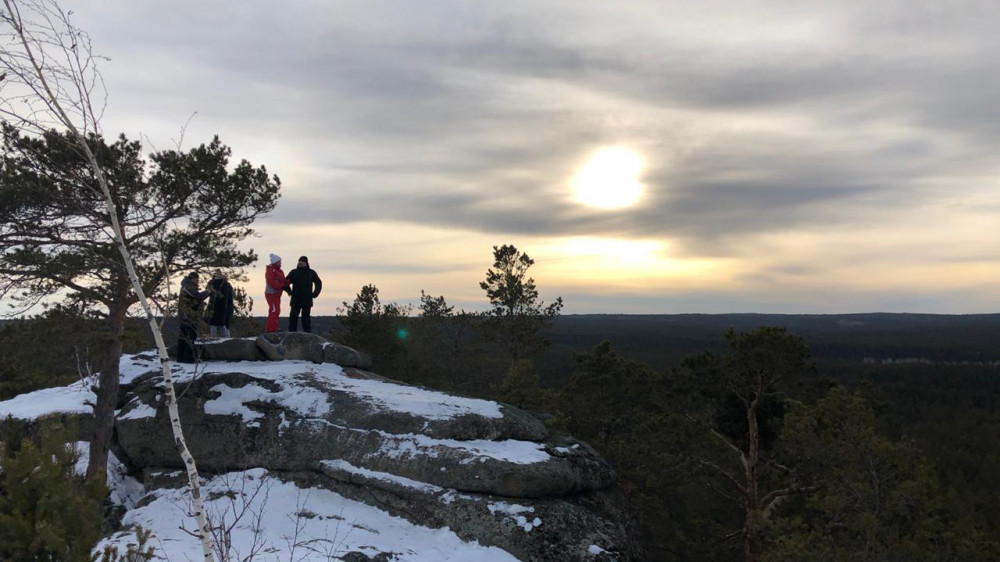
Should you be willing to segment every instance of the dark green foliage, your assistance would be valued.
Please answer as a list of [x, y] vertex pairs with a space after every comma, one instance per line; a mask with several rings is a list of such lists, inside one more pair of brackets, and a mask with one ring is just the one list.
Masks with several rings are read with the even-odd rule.
[[107, 493], [100, 481], [86, 483], [73, 470], [79, 456], [73, 448], [65, 443], [70, 440], [71, 431], [43, 425], [36, 440], [25, 439], [18, 444], [8, 443], [0, 455], [0, 559], [12, 562], [46, 561], [73, 562], [89, 562], [91, 549], [100, 537], [101, 501]]
[[[166, 303], [164, 262], [174, 271], [213, 267], [240, 268], [255, 262], [255, 252], [238, 249], [237, 244], [253, 232], [249, 226], [255, 218], [274, 209], [281, 183], [262, 167], [254, 168], [245, 160], [230, 168], [231, 150], [216, 138], [189, 151], [160, 151], [144, 160], [139, 143], [120, 136], [113, 144], [94, 134], [87, 139], [109, 181], [127, 243], [148, 296]], [[0, 280], [3, 293], [26, 304], [68, 288], [67, 300], [101, 312], [120, 304], [131, 305], [137, 301], [124, 279], [124, 264], [108, 231], [108, 210], [88, 164], [67, 135], [50, 130], [41, 138], [23, 136], [6, 123], [3, 128], [4, 150], [0, 166]]]
[[153, 560], [155, 556], [155, 548], [148, 544], [151, 537], [151, 531], [145, 529], [141, 526], [137, 526], [135, 530], [136, 542], [127, 544], [126, 552], [120, 553], [117, 547], [109, 546], [105, 547], [99, 559], [94, 555], [93, 562], [147, 562]]
[[[675, 381], [643, 364], [616, 353], [609, 342], [603, 342], [589, 351], [576, 355], [577, 370], [566, 385], [553, 395], [549, 406], [556, 415], [553, 425], [594, 446], [618, 470], [622, 485], [633, 505], [637, 507], [641, 533], [651, 559], [691, 559], [692, 553], [705, 554], [698, 544], [710, 527], [718, 526], [711, 497], [705, 498], [704, 488], [688, 489], [693, 464], [681, 445], [690, 442], [690, 430], [679, 415], [677, 404], [685, 398], [678, 395]], [[699, 501], [688, 501], [697, 496]]]
[[342, 332], [335, 334], [336, 339], [347, 345], [364, 351], [372, 357], [374, 368], [389, 373], [399, 372], [405, 364], [405, 349], [404, 344], [409, 335], [409, 319], [410, 307], [391, 303], [383, 305], [380, 300], [378, 288], [373, 283], [362, 287], [352, 303], [343, 302]]
[[868, 400], [837, 386], [813, 406], [797, 405], [787, 416], [782, 439], [790, 454], [801, 461], [798, 478], [818, 483], [817, 489], [781, 507], [772, 529], [776, 542], [768, 556], [768, 560], [828, 560], [832, 562], [859, 560], [937, 561], [942, 560], [982, 560], [989, 546], [970, 524], [945, 509], [945, 502], [936, 471], [925, 456], [910, 441], [889, 439], [876, 431], [876, 415]]
[[418, 316], [410, 319], [410, 336], [405, 343], [409, 359], [407, 373], [401, 375], [412, 381], [442, 389], [453, 390], [460, 389], [466, 392], [476, 393], [475, 386], [483, 383], [469, 373], [484, 373], [482, 364], [476, 364], [485, 354], [481, 329], [482, 322], [479, 315], [463, 311], [455, 312], [454, 307], [448, 305], [443, 296], [434, 297], [422, 291]]
[[521, 252], [513, 245], [493, 246], [494, 267], [487, 270], [486, 279], [479, 286], [485, 291], [492, 307], [487, 314], [487, 325], [492, 331], [492, 336], [507, 350], [512, 368], [519, 360], [529, 358], [541, 351], [548, 343], [540, 333], [560, 312], [563, 305], [561, 296], [547, 306], [541, 301], [533, 278], [527, 276], [527, 271], [535, 262], [526, 254]]
[[[139, 301], [116, 239], [110, 228], [112, 214], [121, 226], [121, 241], [126, 247], [145, 296], [168, 310], [171, 302], [168, 286], [171, 277], [183, 270], [217, 268], [240, 270], [256, 261], [255, 252], [238, 248], [240, 242], [252, 234], [252, 221], [275, 208], [279, 194], [280, 179], [244, 161], [230, 165], [231, 150], [216, 138], [189, 151], [160, 151], [143, 158], [141, 144], [121, 136], [110, 144], [101, 136], [93, 133], [82, 139], [52, 130], [35, 137], [21, 134], [14, 126], [3, 123], [4, 146], [0, 166], [0, 295], [27, 309], [47, 298], [60, 297], [66, 305], [104, 319], [106, 328], [94, 369], [100, 373], [88, 477], [103, 479], [111, 436], [119, 376], [118, 368], [129, 309]], [[90, 163], [78, 147], [85, 141], [107, 181], [110, 201], [106, 198]]]
[[527, 360], [521, 360], [512, 368], [500, 383], [496, 394], [500, 400], [518, 407], [531, 410], [541, 409], [546, 403], [544, 392], [540, 387], [538, 374], [533, 364]]
[[[32, 318], [6, 321], [0, 329], [0, 395], [0, 400], [42, 388], [65, 385], [93, 373], [101, 354], [101, 346], [106, 344], [107, 331], [100, 320], [71, 307], [55, 306], [45, 312]], [[136, 350], [146, 345], [141, 335], [142, 325], [128, 325], [122, 341], [126, 349]]]

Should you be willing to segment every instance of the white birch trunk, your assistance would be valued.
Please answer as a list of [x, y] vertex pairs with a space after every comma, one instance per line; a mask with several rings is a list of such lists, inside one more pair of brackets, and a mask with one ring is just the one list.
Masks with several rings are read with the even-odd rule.
[[[88, 160], [89, 165], [97, 180], [108, 208], [108, 215], [113, 234], [134, 291], [145, 313], [156, 344], [166, 388], [169, 417], [176, 447], [186, 467], [192, 501], [192, 506], [198, 529], [197, 534], [203, 546], [204, 562], [214, 562], [210, 529], [201, 494], [199, 477], [195, 461], [187, 446], [180, 421], [172, 374], [172, 363], [169, 358], [163, 338], [134, 267], [134, 263], [124, 240], [124, 236], [115, 208], [115, 203], [103, 171], [85, 137], [64, 109], [58, 95], [52, 90], [26, 33], [18, 11], [11, 0], [3, 1], [31, 66], [31, 70], [39, 80], [42, 89], [32, 87], [34, 94], [40, 97], [52, 111], [57, 120], [69, 130]], [[83, 77], [74, 73], [73, 77], [81, 97], [78, 101], [83, 111], [85, 125], [96, 133], [98, 123], [90, 103], [87, 87], [83, 81]]]

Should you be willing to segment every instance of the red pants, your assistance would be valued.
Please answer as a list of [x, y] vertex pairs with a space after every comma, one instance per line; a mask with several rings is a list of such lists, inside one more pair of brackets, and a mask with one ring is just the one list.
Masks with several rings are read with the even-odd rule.
[[275, 293], [265, 293], [265, 297], [268, 304], [268, 315], [264, 332], [279, 332], [280, 303], [282, 295], [280, 291]]

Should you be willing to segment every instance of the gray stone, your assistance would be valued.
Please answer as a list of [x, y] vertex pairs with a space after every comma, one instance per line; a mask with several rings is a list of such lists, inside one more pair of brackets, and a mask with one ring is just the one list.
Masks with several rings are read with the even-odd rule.
[[[196, 379], [178, 383], [180, 415], [190, 449], [204, 475], [258, 467], [300, 486], [321, 487], [424, 526], [452, 529], [460, 538], [502, 548], [524, 562], [568, 562], [578, 560], [634, 562], [642, 559], [632, 517], [611, 468], [591, 447], [570, 438], [550, 435], [538, 417], [509, 405], [489, 405], [405, 385], [359, 368], [298, 364], [291, 370], [284, 368], [253, 374], [254, 364], [246, 364], [246, 372], [227, 372], [232, 366], [214, 371], [211, 362], [203, 364]], [[121, 407], [116, 422], [116, 454], [136, 470], [143, 471], [148, 489], [181, 485], [184, 476], [165, 411], [162, 377], [152, 370], [122, 387]], [[257, 349], [285, 350], [285, 357], [313, 361], [326, 341], [304, 333], [282, 339], [268, 333]], [[207, 405], [226, 391], [241, 397], [239, 407], [220, 410], [242, 413], [216, 414]], [[455, 411], [464, 413], [450, 417], [400, 409], [400, 404], [438, 404], [425, 412]], [[392, 553], [348, 552], [355, 560], [391, 560]], [[308, 395], [317, 407], [285, 406], [285, 397], [299, 400]], [[400, 402], [386, 401], [388, 395], [410, 397]], [[253, 392], [234, 392], [252, 384]]]
[[261, 361], [267, 358], [258, 346], [254, 338], [207, 338], [197, 340], [195, 346], [201, 361]]
[[[463, 493], [450, 489], [411, 484], [391, 477], [345, 470], [327, 465], [323, 469], [326, 480], [311, 473], [288, 473], [284, 477], [305, 486], [320, 486], [346, 497], [372, 505], [417, 524], [434, 527], [448, 527], [462, 539], [504, 549], [523, 561], [542, 562], [571, 562], [580, 560], [625, 561], [642, 559], [633, 525], [627, 524], [633, 517], [620, 491], [614, 487], [566, 497], [531, 499]], [[589, 553], [592, 544], [607, 552], [596, 555]]]
[[301, 332], [279, 333], [265, 333], [255, 338], [211, 338], [199, 339], [195, 345], [198, 356], [201, 361], [251, 361], [304, 360], [316, 363], [332, 363], [345, 367], [367, 369], [371, 367], [371, 359], [364, 353], [313, 334]]
[[268, 360], [277, 361], [285, 359], [284, 347], [276, 345], [262, 335], [259, 335], [255, 341], [257, 346]]
[[[546, 435], [539, 422], [527, 423], [531, 415], [512, 407], [505, 407], [503, 419], [490, 419], [470, 414], [446, 421], [425, 419], [411, 414], [387, 411], [372, 413], [372, 405], [347, 391], [327, 389], [332, 411], [324, 418], [303, 418], [271, 401], [255, 401], [243, 405], [262, 416], [254, 425], [247, 425], [241, 417], [205, 414], [204, 403], [219, 395], [211, 389], [219, 384], [238, 389], [250, 383], [277, 392], [283, 390], [277, 382], [239, 373], [214, 374], [207, 372], [186, 390], [179, 403], [180, 415], [191, 452], [205, 470], [218, 471], [260, 467], [282, 470], [315, 470], [323, 460], [342, 459], [358, 466], [458, 490], [521, 497], [543, 497], [604, 488], [615, 482], [610, 466], [583, 443], [539, 443], [550, 456], [546, 461], [521, 464], [477, 454], [477, 441], [521, 441], [522, 447]], [[173, 444], [157, 378], [135, 388], [135, 397], [123, 407], [116, 425], [118, 440], [133, 465], [182, 468]], [[132, 412], [146, 405], [156, 410], [155, 417], [134, 417]], [[441, 440], [472, 441], [467, 447], [441, 445]], [[322, 385], [303, 374], [304, 384]]]
[[343, 345], [335, 343], [314, 334], [302, 332], [275, 332], [262, 334], [262, 338], [284, 350], [283, 359], [305, 360], [317, 363], [334, 363], [344, 367], [371, 368], [371, 360], [366, 354]]
[[373, 557], [370, 557], [362, 552], [358, 551], [351, 551], [339, 557], [344, 562], [390, 562], [392, 559], [392, 554], [388, 553], [380, 553]]

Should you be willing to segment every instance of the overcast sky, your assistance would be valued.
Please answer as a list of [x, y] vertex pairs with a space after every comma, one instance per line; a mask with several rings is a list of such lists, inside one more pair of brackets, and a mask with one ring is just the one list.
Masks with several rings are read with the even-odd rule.
[[[90, 31], [95, 50], [112, 58], [102, 66], [110, 95], [104, 133], [147, 137], [147, 148], [170, 148], [194, 111], [183, 142], [189, 148], [218, 134], [238, 157], [266, 166], [283, 179], [283, 199], [250, 243], [265, 258], [270, 251], [283, 256], [287, 270], [304, 253], [326, 283], [314, 314], [330, 313], [368, 282], [379, 286], [384, 300], [415, 301], [422, 289], [466, 308], [482, 308], [485, 298], [478, 285], [491, 263], [491, 246], [511, 242], [537, 260], [532, 273], [546, 302], [562, 295], [568, 312], [992, 312], [1000, 308], [1000, 1], [660, 1], [506, 0], [502, 2], [382, 1], [66, 1], [79, 26]], [[612, 146], [640, 157], [642, 196], [635, 205], [609, 211], [581, 203], [573, 194], [579, 171], [597, 151]], [[247, 287], [263, 305], [261, 262]]]

